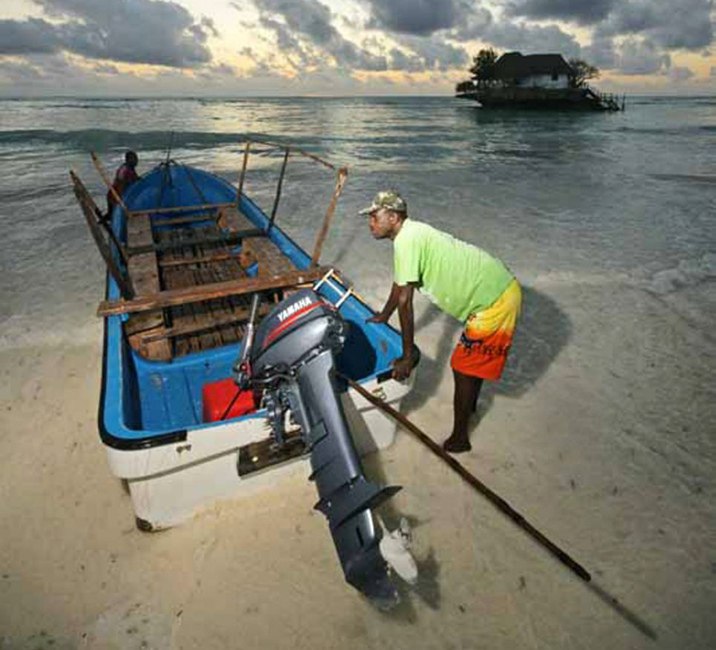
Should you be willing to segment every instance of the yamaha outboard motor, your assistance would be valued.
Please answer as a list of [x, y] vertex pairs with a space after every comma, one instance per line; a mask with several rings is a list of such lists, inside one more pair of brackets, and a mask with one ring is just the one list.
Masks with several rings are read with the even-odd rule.
[[397, 591], [388, 576], [388, 567], [380, 552], [381, 528], [376, 526], [371, 510], [398, 491], [401, 487], [382, 487], [371, 482], [365, 476], [348, 427], [339, 394], [344, 387], [340, 386], [335, 371], [335, 356], [343, 347], [346, 325], [336, 308], [309, 288], [292, 293], [267, 315], [254, 334], [252, 326], [247, 333], [236, 380], [247, 388], [262, 389], [275, 440], [280, 444], [284, 441], [286, 412], [290, 411], [295, 422], [300, 425], [306, 448], [311, 453], [312, 479], [316, 484], [320, 501], [314, 506], [326, 516], [346, 580], [383, 609], [398, 603]]

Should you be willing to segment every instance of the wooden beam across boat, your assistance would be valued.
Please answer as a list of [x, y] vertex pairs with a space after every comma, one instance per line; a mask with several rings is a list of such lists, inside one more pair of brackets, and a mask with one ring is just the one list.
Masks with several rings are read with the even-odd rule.
[[128, 211], [129, 216], [133, 217], [150, 214], [165, 213], [173, 213], [191, 211], [205, 211], [222, 208], [237, 207], [235, 202], [230, 203], [215, 203], [183, 206], [163, 207], [158, 207]]
[[126, 250], [130, 257], [151, 252], [158, 252], [170, 250], [174, 250], [186, 247], [209, 244], [233, 244], [240, 243], [242, 239], [253, 237], [262, 237], [267, 235], [263, 229], [252, 228], [231, 233], [226, 235], [220, 234], [201, 237], [187, 237], [172, 241], [151, 244], [139, 246], [130, 247]]
[[[149, 343], [158, 341], [164, 339], [192, 334], [214, 328], [241, 322], [248, 320], [250, 313], [250, 307], [240, 307], [223, 315], [209, 314], [205, 314], [197, 315], [192, 322], [181, 322], [170, 327], [148, 333], [142, 333], [140, 337], [143, 343]], [[259, 309], [258, 316], [266, 316], [275, 305], [273, 304], [262, 304]]]
[[163, 291], [154, 294], [136, 297], [130, 300], [113, 300], [100, 303], [97, 313], [99, 317], [149, 311], [224, 297], [290, 287], [308, 283], [318, 280], [328, 271], [328, 267], [318, 267], [307, 270], [300, 270], [289, 272], [276, 276], [250, 279], [246, 278]]
[[158, 219], [152, 222], [154, 226], [172, 226], [196, 223], [197, 222], [208, 222], [210, 221], [216, 223], [219, 216], [218, 214], [198, 214], [196, 215], [162, 219]]

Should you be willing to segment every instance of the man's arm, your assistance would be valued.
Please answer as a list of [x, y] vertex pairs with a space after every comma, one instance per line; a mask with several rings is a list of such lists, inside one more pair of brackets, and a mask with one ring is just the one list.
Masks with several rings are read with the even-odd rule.
[[414, 329], [413, 296], [417, 283], [410, 283], [404, 286], [400, 286], [394, 283], [385, 305], [380, 313], [368, 319], [367, 322], [378, 323], [387, 323], [396, 308], [398, 308], [402, 338], [402, 346], [403, 352], [402, 356], [394, 360], [393, 367], [393, 377], [401, 380], [407, 378], [412, 371], [415, 354], [414, 341]]
[[404, 286], [393, 285], [397, 290], [396, 297], [401, 329], [403, 349], [403, 353], [401, 357], [395, 360], [393, 366], [393, 377], [399, 380], [406, 379], [411, 373], [413, 366], [413, 360], [415, 355], [414, 342], [414, 323], [413, 300], [415, 283], [410, 283]]
[[400, 290], [405, 287], [400, 287], [393, 282], [391, 292], [383, 308], [380, 313], [367, 319], [367, 322], [374, 323], [384, 323], [388, 322], [393, 313], [398, 306], [398, 299], [400, 292]]

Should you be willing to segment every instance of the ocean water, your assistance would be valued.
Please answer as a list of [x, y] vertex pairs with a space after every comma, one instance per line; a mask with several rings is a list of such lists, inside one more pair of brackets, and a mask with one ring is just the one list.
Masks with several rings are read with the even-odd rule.
[[[380, 188], [398, 188], [407, 199], [411, 216], [431, 223], [500, 256], [526, 285], [538, 283], [544, 288], [569, 283], [600, 285], [626, 283], [667, 299], [679, 292], [678, 308], [709, 336], [716, 312], [713, 288], [716, 277], [716, 98], [630, 98], [625, 113], [605, 114], [485, 112], [469, 101], [446, 98], [120, 99], [0, 100], [0, 264], [0, 344], [3, 348], [82, 341], [97, 334], [94, 308], [103, 295], [104, 269], [70, 189], [68, 170], [76, 170], [102, 206], [105, 191], [88, 155], [91, 149], [98, 153], [112, 174], [127, 147], [139, 152], [141, 173], [167, 157], [207, 169], [236, 182], [241, 162], [241, 141], [245, 136], [292, 144], [349, 168], [349, 177], [322, 260], [341, 268], [377, 307], [390, 286], [391, 252], [388, 244], [374, 242], [358, 212]], [[299, 242], [310, 246], [331, 194], [334, 176], [317, 165], [291, 160], [277, 219]], [[252, 160], [245, 190], [269, 211], [281, 158], [264, 154]]]

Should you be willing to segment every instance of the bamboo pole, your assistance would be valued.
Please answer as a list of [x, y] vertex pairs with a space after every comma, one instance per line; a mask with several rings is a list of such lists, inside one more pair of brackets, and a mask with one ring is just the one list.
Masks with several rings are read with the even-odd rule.
[[120, 241], [119, 241], [112, 228], [109, 218], [105, 218], [100, 209], [93, 203], [93, 208], [98, 221], [104, 228], [107, 233], [109, 238], [117, 249], [124, 264], [126, 265], [128, 261], [128, 255], [125, 248]]
[[[96, 217], [99, 210], [95, 203], [78, 176], [71, 169], [70, 174], [73, 184], [74, 193], [83, 213], [92, 236], [103, 258], [123, 297], [127, 299], [133, 298], [135, 293], [131, 278], [123, 273], [114, 260], [111, 249], [102, 236], [98, 221]], [[119, 252], [123, 253], [121, 247]]]
[[[335, 165], [332, 164], [316, 155], [307, 152], [297, 147], [291, 147], [291, 151], [319, 163], [324, 166], [332, 170], [336, 169]], [[287, 145], [281, 145], [283, 144], [268, 141], [252, 140], [252, 143], [274, 148], [282, 149], [283, 150], [287, 148]]]
[[343, 167], [338, 170], [337, 180], [333, 195], [325, 216], [323, 224], [316, 240], [311, 260], [311, 266], [317, 266], [320, 256], [324, 241], [331, 224], [338, 200], [342, 192], [348, 172], [347, 168]]
[[242, 167], [240, 175], [239, 182], [237, 190], [237, 196], [236, 203], [237, 209], [240, 209], [240, 202], [243, 191], [245, 176], [247, 168], [250, 150], [251, 142], [250, 140], [246, 140], [243, 159]]
[[281, 195], [282, 186], [285, 173], [290, 152], [290, 147], [286, 147], [278, 183], [274, 202], [267, 231], [270, 231], [274, 224]]
[[524, 517], [512, 508], [509, 504], [473, 475], [458, 461], [443, 450], [441, 446], [436, 443], [403, 415], [384, 402], [373, 395], [355, 381], [344, 376], [351, 387], [367, 400], [388, 414], [415, 436], [437, 456], [451, 467], [457, 474], [477, 491], [484, 496], [499, 510], [524, 530], [580, 578], [586, 582], [591, 582], [591, 575], [582, 566], [530, 524]]
[[92, 151], [90, 154], [94, 165], [115, 201], [122, 207], [126, 214], [129, 214], [129, 210], [111, 183], [102, 164], [94, 152]]

